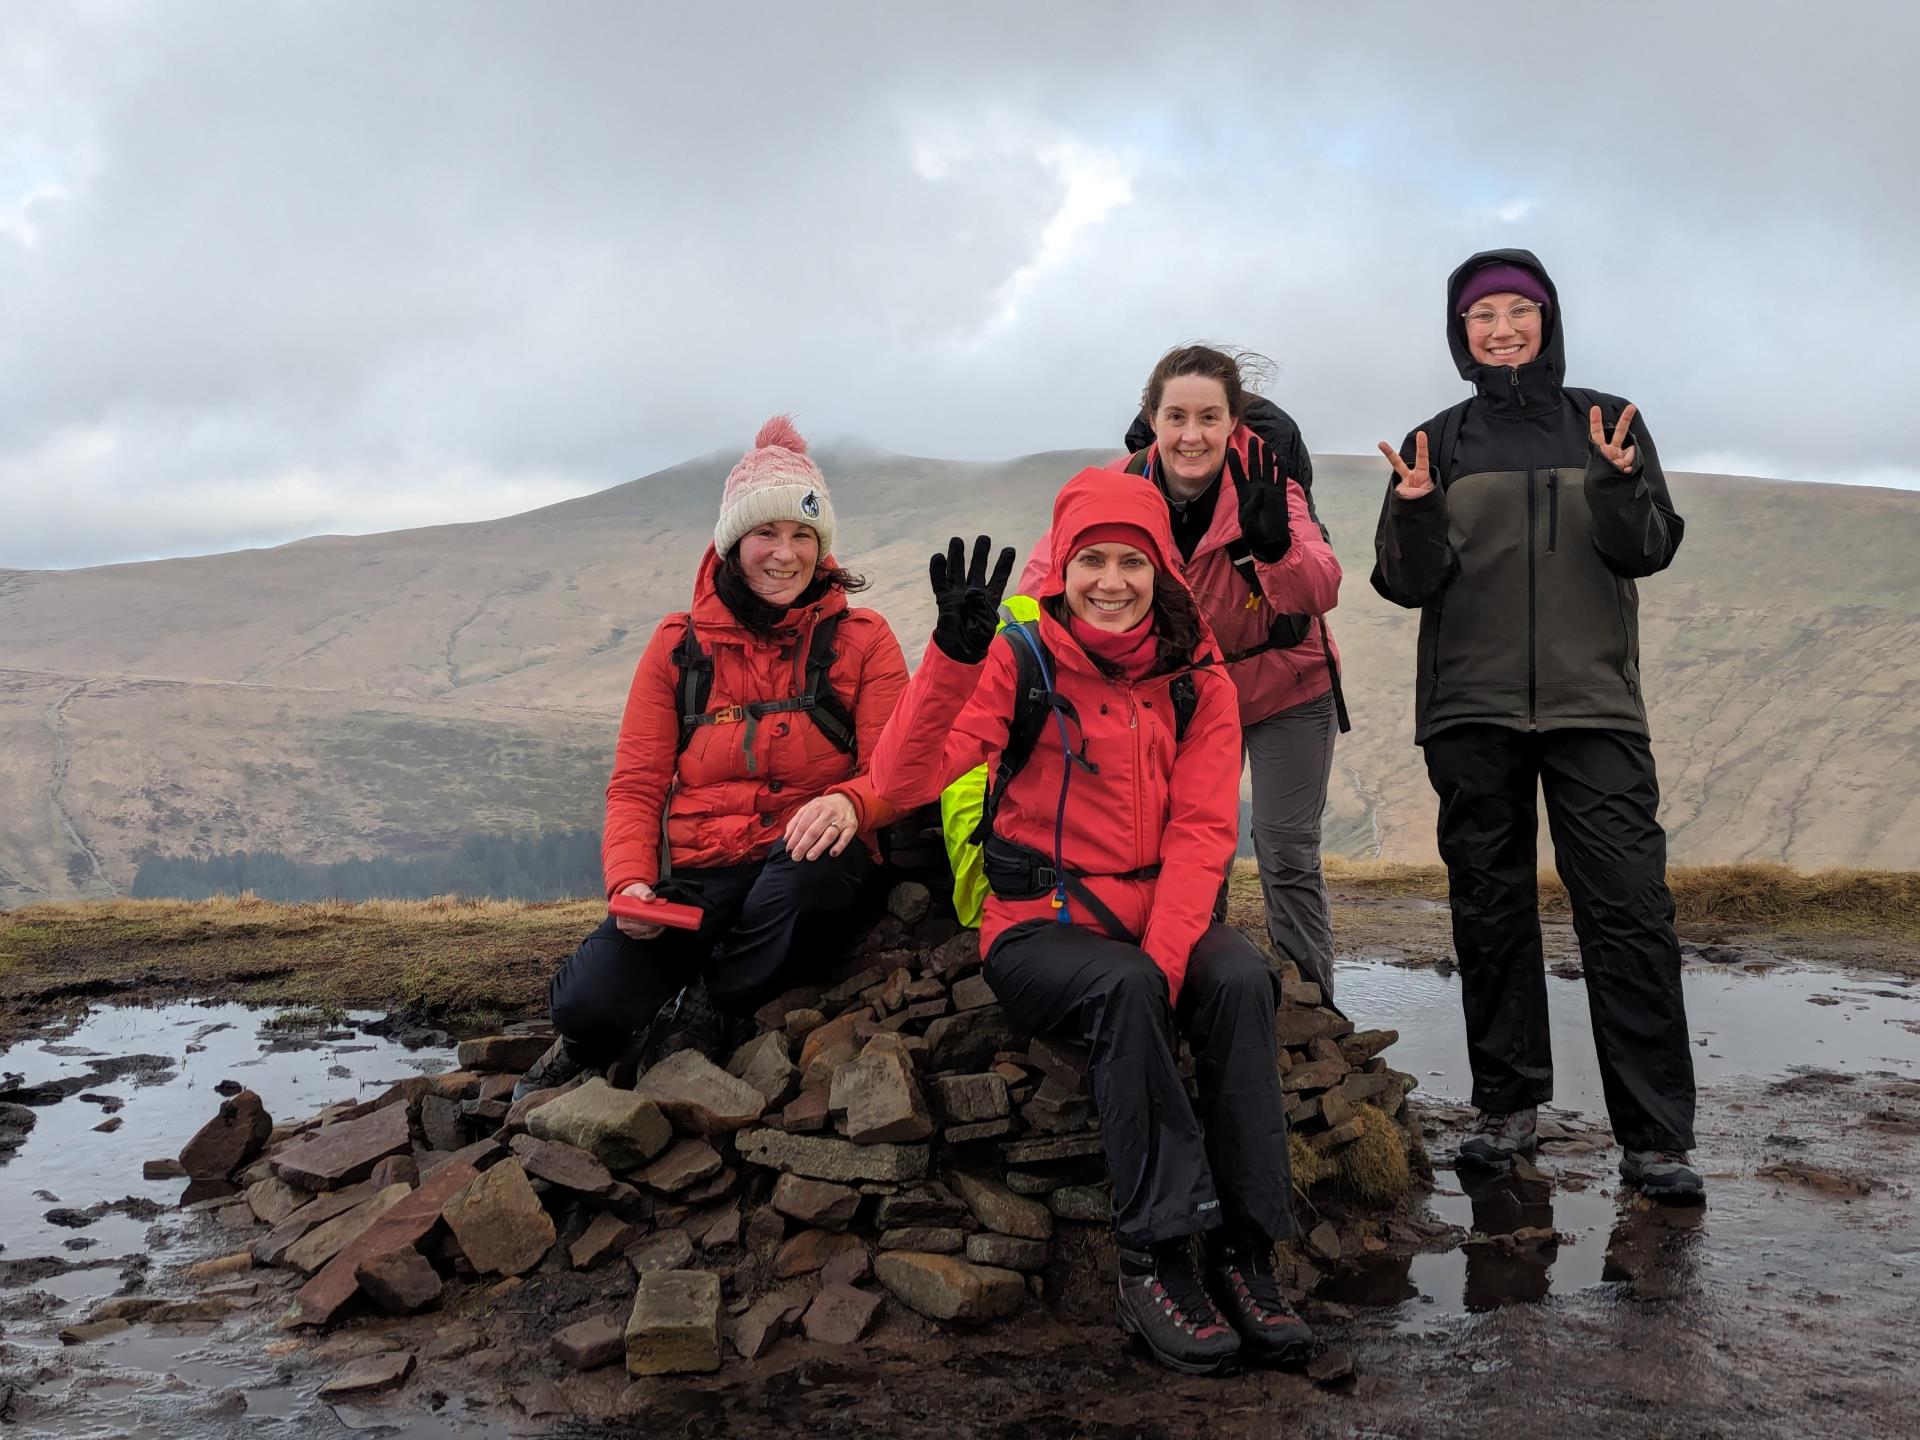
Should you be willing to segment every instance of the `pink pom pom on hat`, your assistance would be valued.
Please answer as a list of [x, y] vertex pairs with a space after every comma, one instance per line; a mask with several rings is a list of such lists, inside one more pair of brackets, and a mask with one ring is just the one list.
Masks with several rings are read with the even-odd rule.
[[787, 415], [770, 418], [758, 431], [754, 444], [727, 476], [714, 535], [715, 552], [723, 556], [748, 532], [769, 521], [788, 520], [811, 527], [818, 536], [822, 557], [831, 552], [834, 538], [834, 513], [822, 473], [807, 454], [806, 442]]

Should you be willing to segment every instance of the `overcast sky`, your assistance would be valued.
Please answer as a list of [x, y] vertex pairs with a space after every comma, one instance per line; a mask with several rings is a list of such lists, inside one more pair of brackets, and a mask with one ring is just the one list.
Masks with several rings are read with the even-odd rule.
[[1909, 4], [1407, 5], [903, 4], [7, 2], [0, 12], [0, 567], [71, 566], [498, 515], [611, 486], [713, 448], [740, 449], [767, 414], [791, 409], [805, 432], [930, 456], [983, 458], [1118, 441], [1148, 366], [1167, 345], [1198, 336], [1262, 349], [1280, 364], [1275, 392], [1318, 452], [1365, 452], [1465, 393], [1441, 334], [1445, 274], [1473, 249], [1519, 244], [1542, 255], [1562, 295], [1571, 379], [1640, 402], [1669, 466], [1910, 487], [1920, 485], [1916, 379], [1920, 7]]

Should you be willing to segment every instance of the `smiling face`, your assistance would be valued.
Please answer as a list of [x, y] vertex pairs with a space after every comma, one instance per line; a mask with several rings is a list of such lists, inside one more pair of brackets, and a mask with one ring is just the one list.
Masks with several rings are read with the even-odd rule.
[[1116, 632], [1130, 630], [1150, 613], [1156, 571], [1148, 555], [1135, 547], [1116, 542], [1091, 545], [1080, 550], [1068, 564], [1064, 580], [1064, 595], [1070, 613], [1098, 629]]
[[1158, 448], [1161, 476], [1171, 492], [1184, 499], [1199, 495], [1223, 467], [1227, 443], [1237, 422], [1230, 413], [1226, 387], [1218, 380], [1207, 376], [1187, 375], [1167, 379], [1151, 422]]
[[1534, 359], [1540, 352], [1544, 320], [1542, 309], [1536, 302], [1513, 292], [1499, 292], [1477, 299], [1462, 318], [1470, 355], [1479, 363], [1492, 366], [1517, 367]]
[[738, 562], [750, 589], [763, 600], [776, 607], [791, 606], [813, 581], [819, 558], [819, 539], [812, 527], [789, 520], [777, 520], [756, 527], [741, 538], [738, 545]]

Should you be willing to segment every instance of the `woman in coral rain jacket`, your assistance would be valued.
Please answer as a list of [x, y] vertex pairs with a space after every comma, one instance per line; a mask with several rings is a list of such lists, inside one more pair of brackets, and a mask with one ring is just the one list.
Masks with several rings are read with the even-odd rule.
[[[1304, 1359], [1311, 1336], [1277, 1290], [1272, 1245], [1294, 1233], [1285, 1116], [1276, 1068], [1275, 973], [1245, 936], [1212, 920], [1212, 902], [1236, 844], [1240, 742], [1235, 693], [1190, 592], [1180, 580], [1165, 500], [1146, 481], [1088, 469], [1055, 499], [1051, 575], [1041, 589], [1037, 637], [1047, 655], [1066, 737], [1050, 714], [1029, 759], [1005, 784], [986, 846], [989, 895], [981, 928], [986, 979], [1016, 1026], [1090, 1047], [1092, 1088], [1114, 1187], [1114, 1223], [1121, 1250], [1119, 1321], [1172, 1368], [1214, 1374], [1243, 1358]], [[1005, 750], [1016, 709], [1018, 626], [995, 644], [995, 606], [1012, 553], [986, 584], [984, 539], [964, 576], [958, 539], [932, 566], [940, 618], [926, 655], [875, 755], [874, 789], [898, 807], [926, 800], [959, 775]], [[1184, 1091], [1174, 1053], [1179, 1032], [1193, 1044], [1200, 1098], [1197, 1110]], [[1208, 1240], [1204, 1278], [1191, 1243], [1202, 1232]]]
[[[1126, 437], [1130, 452], [1107, 468], [1146, 476], [1163, 498], [1184, 575], [1221, 649], [1235, 689], [1252, 780], [1252, 836], [1264, 893], [1268, 933], [1275, 947], [1333, 1000], [1333, 944], [1329, 903], [1321, 866], [1321, 833], [1338, 723], [1335, 688], [1338, 659], [1323, 618], [1337, 603], [1342, 570], [1308, 503], [1311, 461], [1291, 418], [1251, 390], [1245, 370], [1263, 360], [1193, 343], [1170, 350], [1156, 363], [1143, 390], [1140, 415]], [[1022, 590], [1033, 595], [1052, 562], [1044, 536], [1022, 577]]]
[[[876, 800], [862, 769], [907, 682], [902, 652], [884, 617], [846, 599], [866, 583], [833, 560], [834, 513], [825, 481], [789, 420], [770, 419], [726, 482], [713, 542], [699, 566], [691, 610], [661, 620], [639, 662], [629, 694], [608, 791], [603, 857], [607, 893], [695, 903], [707, 913], [695, 934], [611, 917], [587, 938], [551, 982], [549, 1003], [559, 1041], [523, 1080], [516, 1094], [563, 1082], [585, 1066], [606, 1067], [649, 1031], [665, 1003], [701, 977], [721, 1023], [709, 1044], [795, 981], [796, 937], [806, 936], [805, 955], [828, 959], [836, 936], [851, 938], [852, 921], [873, 870], [872, 836], [896, 814]], [[712, 683], [703, 698], [687, 681], [708, 666]], [[791, 703], [812, 692], [817, 703], [810, 709]]]

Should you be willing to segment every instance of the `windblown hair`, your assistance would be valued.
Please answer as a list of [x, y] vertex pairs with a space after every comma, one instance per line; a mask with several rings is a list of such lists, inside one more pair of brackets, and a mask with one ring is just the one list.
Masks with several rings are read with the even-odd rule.
[[[1168, 673], [1192, 664], [1205, 632], [1198, 606], [1186, 586], [1161, 570], [1155, 576], [1151, 612], [1156, 642], [1156, 658], [1150, 674]], [[1063, 594], [1045, 602], [1054, 619], [1064, 626], [1070, 613]], [[1123, 673], [1121, 668], [1090, 654], [1089, 659], [1100, 673], [1110, 679], [1118, 679]]]
[[716, 593], [729, 610], [748, 631], [763, 638], [771, 637], [788, 614], [815, 602], [835, 588], [849, 595], [866, 589], [870, 581], [856, 572], [820, 564], [811, 583], [789, 607], [774, 606], [753, 591], [739, 562], [737, 543], [716, 565], [714, 580]]
[[1249, 399], [1272, 384], [1277, 368], [1271, 358], [1250, 350], [1224, 348], [1193, 341], [1168, 350], [1153, 367], [1141, 395], [1141, 413], [1150, 423], [1159, 408], [1166, 383], [1177, 377], [1196, 376], [1217, 380], [1225, 390], [1230, 418], [1237, 422], [1244, 418]]

